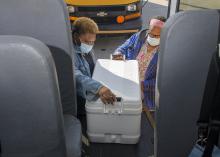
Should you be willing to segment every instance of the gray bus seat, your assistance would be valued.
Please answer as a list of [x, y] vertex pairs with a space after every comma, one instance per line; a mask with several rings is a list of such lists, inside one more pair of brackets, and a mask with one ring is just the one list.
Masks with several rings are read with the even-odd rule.
[[189, 155], [190, 151], [195, 143], [197, 136], [197, 130], [195, 127], [198, 119], [207, 77], [211, 60], [216, 48], [218, 37], [219, 14], [215, 11], [208, 10], [202, 11], [193, 11], [181, 12], [168, 19], [162, 32], [159, 58], [158, 65], [157, 85], [156, 94], [156, 119], [155, 142], [155, 157], [184, 157]]
[[79, 149], [79, 146], [81, 146], [81, 133], [79, 136], [79, 134], [81, 131], [81, 125], [79, 121], [74, 117], [74, 118], [70, 115], [64, 115], [64, 128], [65, 134], [66, 146], [68, 151], [67, 152], [67, 157], [81, 157], [81, 149]]
[[55, 65], [49, 49], [41, 42], [35, 39], [29, 37], [9, 36], [0, 36], [0, 103], [1, 101], [0, 110], [0, 156], [3, 157], [80, 157], [81, 153], [81, 146], [80, 142], [81, 132], [81, 126], [79, 121], [71, 115], [65, 115], [63, 119], [62, 108], [56, 71]]
[[[220, 60], [220, 24], [219, 25], [218, 43], [219, 45], [218, 45], [218, 50], [219, 52], [218, 52], [219, 60]], [[218, 140], [218, 147], [220, 147], [220, 136]], [[220, 22], [220, 10], [217, 11], [219, 12], [219, 22]], [[219, 93], [218, 94], [219, 94], [219, 98], [220, 98], [220, 87], [219, 88], [218, 91]], [[218, 64], [220, 66], [220, 61], [219, 61], [219, 64]], [[219, 67], [219, 72], [220, 72], [220, 67]], [[217, 101], [220, 102], [220, 99]], [[220, 80], [219, 81], [220, 81]], [[219, 85], [220, 86], [220, 85]], [[220, 103], [219, 103], [220, 104]]]
[[29, 36], [39, 40], [46, 44], [50, 49], [54, 58], [55, 63], [57, 71], [61, 96], [62, 103], [64, 112], [69, 114], [76, 115], [77, 109], [76, 110], [75, 89], [73, 75], [72, 58], [72, 45], [71, 30], [70, 23], [68, 19], [68, 14], [66, 10], [66, 5], [63, 0], [0, 0], [0, 35], [16, 35]]

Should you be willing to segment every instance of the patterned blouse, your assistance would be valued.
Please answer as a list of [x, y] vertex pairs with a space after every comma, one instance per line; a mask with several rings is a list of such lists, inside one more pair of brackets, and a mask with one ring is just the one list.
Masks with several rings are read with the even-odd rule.
[[143, 82], [145, 78], [145, 73], [152, 58], [153, 58], [155, 51], [156, 53], [155, 49], [151, 51], [147, 51], [147, 41], [145, 41], [145, 42], [141, 48], [139, 53], [136, 59], [137, 59], [137, 60], [139, 64], [139, 69], [140, 81]]

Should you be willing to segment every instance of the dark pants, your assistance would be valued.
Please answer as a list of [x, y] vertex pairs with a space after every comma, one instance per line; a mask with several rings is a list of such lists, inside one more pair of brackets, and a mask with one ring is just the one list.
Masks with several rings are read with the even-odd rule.
[[81, 116], [85, 116], [86, 113], [85, 108], [86, 100], [82, 97], [77, 95], [77, 117]]

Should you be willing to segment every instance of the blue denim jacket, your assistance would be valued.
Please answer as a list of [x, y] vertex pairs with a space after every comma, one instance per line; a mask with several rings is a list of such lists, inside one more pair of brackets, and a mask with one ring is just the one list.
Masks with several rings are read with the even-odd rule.
[[[73, 62], [74, 62], [74, 65], [73, 65], [75, 77], [76, 83], [76, 90], [78, 95], [90, 101], [94, 101], [98, 99], [99, 98], [97, 94], [99, 90], [102, 86], [102, 84], [97, 81], [92, 79], [90, 68], [88, 63], [81, 53], [80, 50], [80, 48], [78, 46], [74, 45], [74, 50], [73, 54], [75, 59]], [[93, 57], [94, 58], [93, 52], [91, 51], [90, 53]]]
[[120, 46], [115, 50], [115, 53], [119, 52], [120, 53], [124, 55], [127, 60], [135, 60], [141, 48], [145, 41], [146, 34], [146, 30], [143, 30], [133, 35], [128, 39]]

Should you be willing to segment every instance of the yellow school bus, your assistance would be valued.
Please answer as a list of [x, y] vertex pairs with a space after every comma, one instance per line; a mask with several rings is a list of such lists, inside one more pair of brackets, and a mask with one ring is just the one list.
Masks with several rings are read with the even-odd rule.
[[99, 26], [100, 32], [98, 32], [102, 34], [123, 33], [132, 33], [136, 32], [140, 30], [142, 26], [142, 21], [141, 17], [142, 11], [143, 0], [65, 0], [67, 4], [67, 8], [68, 10], [70, 15], [70, 19], [73, 23], [77, 18], [82, 17], [89, 17], [93, 19]]

